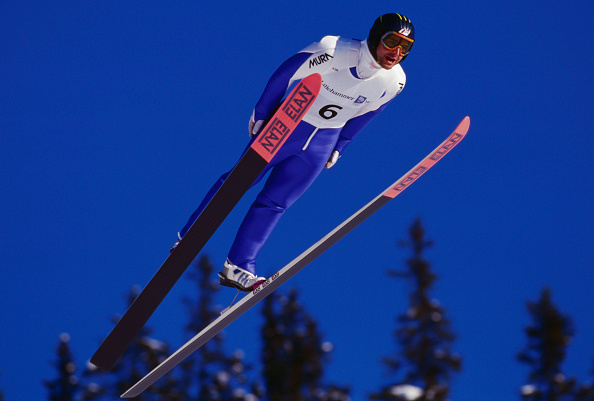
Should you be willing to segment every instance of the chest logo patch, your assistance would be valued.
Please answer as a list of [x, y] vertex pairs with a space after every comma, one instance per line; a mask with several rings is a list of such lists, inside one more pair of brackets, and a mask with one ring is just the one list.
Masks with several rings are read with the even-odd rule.
[[322, 64], [328, 61], [333, 58], [333, 56], [327, 53], [324, 54], [310, 60], [309, 65], [310, 69], [314, 67]]

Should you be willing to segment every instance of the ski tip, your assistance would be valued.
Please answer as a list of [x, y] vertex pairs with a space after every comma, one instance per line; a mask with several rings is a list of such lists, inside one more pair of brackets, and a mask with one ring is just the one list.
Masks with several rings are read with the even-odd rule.
[[456, 135], [460, 136], [460, 139], [464, 138], [466, 135], [469, 129], [470, 125], [470, 117], [466, 115], [458, 125], [452, 134], [452, 135]]
[[318, 97], [319, 92], [321, 88], [322, 82], [322, 78], [320, 74], [318, 73], [314, 73], [302, 79], [301, 82], [304, 85], [309, 88], [309, 90], [315, 93], [314, 99]]
[[459, 125], [459, 128], [462, 129], [468, 130], [470, 125], [470, 117], [468, 116], [466, 116]]
[[322, 79], [321, 74], [317, 73], [315, 73], [305, 78], [311, 80], [312, 84], [316, 84], [316, 86], [320, 86], [321, 88]]

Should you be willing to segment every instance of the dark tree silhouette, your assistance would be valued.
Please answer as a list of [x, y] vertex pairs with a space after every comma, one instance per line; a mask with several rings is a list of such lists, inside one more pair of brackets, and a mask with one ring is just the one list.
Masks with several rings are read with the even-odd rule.
[[527, 338], [527, 345], [517, 356], [518, 360], [529, 367], [528, 383], [521, 388], [521, 396], [524, 401], [575, 401], [578, 390], [576, 380], [572, 378], [567, 378], [563, 372], [561, 367], [566, 355], [566, 350], [575, 331], [572, 319], [567, 315], [562, 314], [552, 302], [552, 291], [548, 288], [544, 288], [538, 301], [534, 302], [527, 302], [527, 308], [533, 322], [525, 330]]
[[316, 322], [297, 301], [298, 293], [294, 288], [288, 295], [283, 295], [277, 291], [266, 298], [264, 302], [263, 313], [265, 321], [262, 331], [262, 337], [264, 346], [262, 355], [263, 367], [263, 374], [268, 400], [273, 401], [349, 401], [348, 388], [336, 386], [326, 386], [322, 383], [323, 373], [323, 367], [328, 353], [332, 348], [332, 344], [322, 341]]
[[395, 357], [384, 358], [384, 362], [392, 374], [400, 374], [401, 379], [397, 382], [383, 387], [379, 392], [371, 394], [370, 398], [380, 400], [402, 400], [439, 401], [446, 400], [450, 388], [449, 381], [454, 373], [461, 370], [461, 357], [452, 351], [451, 347], [456, 337], [451, 328], [451, 323], [446, 317], [446, 311], [430, 294], [437, 277], [431, 270], [431, 264], [424, 259], [425, 250], [433, 245], [432, 241], [425, 239], [425, 230], [418, 218], [409, 229], [409, 240], [400, 242], [401, 247], [412, 249], [412, 255], [406, 262], [407, 269], [403, 271], [390, 270], [388, 275], [409, 280], [413, 288], [409, 295], [409, 309], [398, 317], [398, 327], [394, 334], [400, 350]]
[[75, 401], [80, 389], [78, 377], [76, 375], [76, 365], [70, 347], [70, 335], [66, 333], [62, 333], [59, 338], [59, 343], [56, 350], [57, 358], [53, 365], [56, 369], [57, 373], [57, 377], [53, 380], [43, 382], [48, 391], [48, 400], [53, 401]]

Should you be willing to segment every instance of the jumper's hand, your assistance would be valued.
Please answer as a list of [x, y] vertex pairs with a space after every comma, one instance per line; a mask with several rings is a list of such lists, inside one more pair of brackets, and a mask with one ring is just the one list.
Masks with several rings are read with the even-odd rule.
[[325, 166], [326, 169], [328, 169], [335, 165], [338, 160], [340, 156], [339, 152], [336, 150], [335, 149], [332, 153]]
[[255, 121], [255, 115], [254, 117], [255, 111], [251, 116], [249, 121], [248, 128], [250, 137], [252, 137], [256, 136], [261, 129], [264, 123], [264, 120], [261, 120]]

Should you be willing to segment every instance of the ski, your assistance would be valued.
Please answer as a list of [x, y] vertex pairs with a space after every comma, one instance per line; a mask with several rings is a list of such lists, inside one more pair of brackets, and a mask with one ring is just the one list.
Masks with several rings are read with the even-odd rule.
[[465, 117], [452, 134], [432, 152], [406, 174], [366, 205], [300, 255], [269, 278], [252, 292], [249, 293], [164, 361], [120, 396], [124, 398], [133, 398], [140, 394], [157, 380], [195, 351], [244, 313], [251, 308], [309, 264], [356, 227], [377, 211], [389, 201], [397, 196], [414, 182], [460, 142], [468, 132], [470, 121], [469, 117]]
[[122, 317], [91, 358], [91, 363], [105, 371], [111, 369], [165, 297], [213, 234], [257, 178], [290, 135], [318, 96], [321, 85], [321, 76], [313, 73], [298, 83], [261, 131], [220, 188], [176, 247]]

